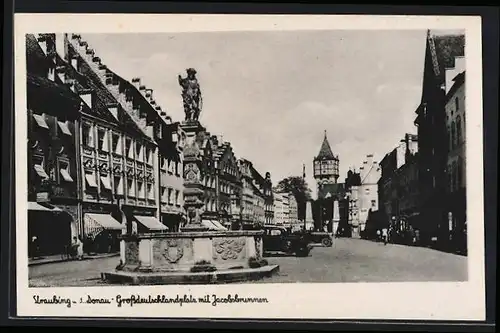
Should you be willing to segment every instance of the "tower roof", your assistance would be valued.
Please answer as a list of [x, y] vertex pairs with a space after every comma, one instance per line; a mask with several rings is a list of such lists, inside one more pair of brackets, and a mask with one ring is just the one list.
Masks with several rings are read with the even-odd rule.
[[316, 158], [318, 160], [323, 160], [336, 159], [336, 157], [333, 153], [328, 140], [326, 130], [325, 130], [323, 143], [322, 144], [319, 152]]

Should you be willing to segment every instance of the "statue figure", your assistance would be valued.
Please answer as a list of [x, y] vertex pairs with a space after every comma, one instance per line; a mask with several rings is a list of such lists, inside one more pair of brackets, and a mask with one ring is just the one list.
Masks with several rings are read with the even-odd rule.
[[198, 81], [196, 77], [196, 69], [190, 68], [186, 70], [187, 74], [187, 78], [183, 78], [179, 74], [178, 79], [179, 83], [182, 88], [182, 95], [186, 121], [197, 121], [202, 108], [202, 99], [201, 90]]

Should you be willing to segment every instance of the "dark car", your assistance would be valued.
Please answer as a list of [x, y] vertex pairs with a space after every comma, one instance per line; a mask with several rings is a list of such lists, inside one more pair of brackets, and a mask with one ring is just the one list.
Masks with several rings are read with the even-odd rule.
[[321, 243], [323, 246], [327, 247], [331, 247], [333, 244], [333, 239], [331, 234], [327, 232], [317, 231], [311, 231], [313, 232], [308, 232], [308, 236], [310, 237], [310, 241], [317, 244]]
[[286, 228], [277, 226], [266, 226], [262, 229], [264, 230], [263, 241], [263, 247], [264, 253], [274, 252], [278, 252], [300, 256], [304, 257], [309, 255], [311, 249], [309, 237], [303, 234], [293, 233], [289, 232]]

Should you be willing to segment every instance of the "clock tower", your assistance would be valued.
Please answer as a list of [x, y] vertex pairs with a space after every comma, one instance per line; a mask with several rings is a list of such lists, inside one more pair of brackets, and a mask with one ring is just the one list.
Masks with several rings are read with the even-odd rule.
[[313, 159], [314, 174], [314, 178], [316, 179], [318, 190], [325, 185], [336, 184], [339, 177], [339, 160], [338, 155], [334, 155], [331, 149], [327, 136], [326, 130], [325, 129], [324, 139], [319, 152], [317, 156]]

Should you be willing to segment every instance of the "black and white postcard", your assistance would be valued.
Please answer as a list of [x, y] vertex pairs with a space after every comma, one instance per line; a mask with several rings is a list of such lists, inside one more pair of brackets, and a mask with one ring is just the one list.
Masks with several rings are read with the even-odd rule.
[[485, 316], [483, 181], [481, 19], [473, 16], [424, 16], [121, 15], [19, 14], [15, 18], [16, 240], [17, 309], [19, 316], [82, 317], [334, 319], [483, 320]]

